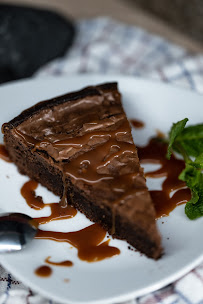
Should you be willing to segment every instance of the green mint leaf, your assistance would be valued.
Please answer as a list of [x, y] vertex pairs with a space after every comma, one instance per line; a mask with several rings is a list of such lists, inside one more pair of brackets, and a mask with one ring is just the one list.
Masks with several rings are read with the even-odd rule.
[[181, 131], [175, 139], [175, 143], [181, 146], [187, 154], [187, 155], [196, 157], [200, 155], [199, 154], [203, 153], [203, 124], [197, 124], [199, 125], [190, 126]]
[[195, 162], [196, 166], [200, 169], [203, 169], [203, 152], [197, 156], [195, 160]]
[[197, 157], [196, 158], [194, 161], [190, 161], [190, 165], [196, 168], [197, 169], [201, 169], [199, 170], [203, 169], [203, 153], [202, 153]]
[[[184, 158], [186, 166], [179, 176], [179, 179], [185, 181], [187, 186], [191, 191], [191, 197], [190, 201], [186, 204], [185, 208], [185, 212], [189, 219], [193, 220], [203, 215], [203, 157], [203, 124], [199, 124], [194, 126], [185, 127], [188, 120], [187, 117], [173, 125], [169, 134], [169, 143], [168, 147], [167, 158], [170, 159], [172, 151], [172, 149], [180, 153]], [[190, 159], [189, 155], [197, 158], [194, 161]]]
[[201, 171], [196, 169], [195, 167], [190, 164], [186, 164], [186, 168], [182, 171], [179, 177], [179, 179], [180, 179], [186, 182], [186, 185], [190, 188], [192, 196], [191, 195], [191, 200], [187, 203], [185, 208], [185, 212], [189, 219], [195, 219], [201, 216], [203, 216], [203, 175]]
[[188, 118], [186, 118], [182, 120], [177, 122], [178, 123], [174, 123], [170, 131], [169, 136], [169, 143], [168, 147], [167, 156], [166, 154], [167, 159], [170, 159], [172, 152], [172, 148], [175, 141], [178, 135], [180, 135], [180, 134], [183, 130], [188, 120]]
[[189, 219], [193, 220], [198, 218], [199, 217], [203, 216], [203, 205], [200, 199], [196, 204], [192, 204], [188, 202], [185, 207], [185, 213]]
[[199, 200], [199, 197], [198, 190], [194, 189], [191, 191], [191, 200], [189, 202], [190, 206], [192, 203], [192, 205], [196, 204]]
[[199, 183], [196, 186], [196, 193], [198, 193], [198, 200], [194, 203], [193, 204], [192, 199], [186, 204], [185, 208], [185, 212], [188, 217], [188, 218], [192, 220], [197, 218], [203, 216], [203, 174], [201, 174], [199, 179]]
[[179, 179], [186, 182], [187, 186], [192, 190], [195, 190], [195, 186], [199, 183], [199, 180], [201, 173], [200, 171], [196, 170], [197, 169], [189, 164], [186, 164], [186, 166], [184, 170], [183, 170], [179, 176]]

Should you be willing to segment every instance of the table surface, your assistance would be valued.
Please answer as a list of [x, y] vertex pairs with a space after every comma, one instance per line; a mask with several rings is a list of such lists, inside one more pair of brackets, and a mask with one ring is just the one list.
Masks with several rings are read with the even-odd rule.
[[140, 26], [151, 32], [159, 35], [164, 37], [169, 40], [184, 47], [190, 51], [198, 53], [199, 52], [203, 52], [203, 45], [197, 42], [186, 36], [174, 29], [165, 24], [164, 22], [153, 16], [152, 16], [138, 8], [132, 3], [125, 0], [57, 0], [0, 0], [0, 3], [28, 4], [29, 5], [45, 7], [58, 11], [66, 15], [71, 16], [75, 19], [82, 18], [89, 18], [99, 16], [109, 16], [123, 22]]

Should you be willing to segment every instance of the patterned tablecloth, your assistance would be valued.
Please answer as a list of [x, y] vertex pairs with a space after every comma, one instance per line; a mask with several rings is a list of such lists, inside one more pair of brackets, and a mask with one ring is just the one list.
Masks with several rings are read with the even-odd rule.
[[[119, 23], [107, 18], [99, 18], [95, 19], [82, 20], [77, 23], [78, 32], [74, 44], [64, 57], [56, 60], [43, 67], [36, 73], [35, 77], [41, 77], [76, 74], [77, 73], [96, 73], [105, 74], [110, 73], [136, 76], [155, 79], [191, 89], [198, 92], [203, 93], [203, 55], [193, 55], [182, 48], [167, 41], [164, 38], [152, 35], [140, 28]], [[203, 263], [179, 280], [168, 286], [160, 290], [128, 302], [128, 304], [138, 303], [143, 304], [152, 304], [156, 303], [169, 304], [203, 304]], [[45, 299], [31, 290], [13, 277], [0, 266], [0, 304], [58, 304], [50, 300]]]

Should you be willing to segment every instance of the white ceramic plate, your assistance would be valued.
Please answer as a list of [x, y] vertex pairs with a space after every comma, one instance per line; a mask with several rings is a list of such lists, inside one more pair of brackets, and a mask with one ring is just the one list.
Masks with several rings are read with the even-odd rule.
[[[23, 252], [1, 255], [0, 262], [15, 276], [27, 285], [47, 297], [63, 303], [106, 303], [121, 302], [142, 295], [160, 288], [179, 278], [201, 262], [203, 258], [203, 244], [202, 240], [203, 218], [193, 221], [188, 220], [184, 213], [184, 206], [180, 206], [173, 211], [169, 217], [159, 220], [158, 225], [161, 232], [165, 254], [158, 262], [129, 250], [126, 242], [111, 240], [110, 244], [119, 247], [122, 252], [119, 256], [96, 263], [89, 263], [81, 261], [77, 258], [77, 250], [65, 243], [59, 243], [47, 240], [34, 240]], [[187, 91], [157, 83], [134, 78], [118, 76], [83, 75], [66, 78], [30, 80], [13, 83], [0, 87], [0, 125], [17, 115], [23, 110], [37, 102], [60, 94], [79, 89], [85, 86], [110, 81], [118, 81], [120, 90], [123, 95], [123, 104], [129, 118], [136, 118], [146, 122], [146, 127], [141, 130], [133, 131], [136, 143], [141, 144], [146, 143], [149, 137], [155, 134], [156, 128], [167, 133], [172, 123], [185, 117], [190, 118], [190, 124], [202, 123], [203, 103], [202, 96]], [[48, 209], [40, 211], [34, 211], [29, 208], [20, 194], [20, 189], [27, 178], [19, 174], [14, 165], [0, 160], [0, 187], [1, 203], [0, 207], [7, 211], [14, 211], [23, 212], [35, 217], [50, 213]], [[71, 231], [79, 229], [91, 224], [83, 215], [79, 214], [71, 220], [58, 221], [47, 224], [43, 229], [62, 231]], [[44, 264], [44, 259], [51, 255], [53, 260], [58, 261], [69, 259], [73, 261], [74, 266], [70, 268], [53, 267], [53, 274], [48, 278], [37, 277], [33, 272], [37, 267]], [[39, 186], [38, 191], [42, 195], [46, 202], [53, 202], [58, 199], [45, 189]], [[149, 189], [155, 186], [148, 180]], [[64, 279], [70, 279], [68, 284]], [[0, 142], [4, 141], [0, 136]]]

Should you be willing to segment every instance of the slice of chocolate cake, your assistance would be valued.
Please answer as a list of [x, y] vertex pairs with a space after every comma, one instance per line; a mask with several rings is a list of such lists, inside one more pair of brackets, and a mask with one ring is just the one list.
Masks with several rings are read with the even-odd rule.
[[68, 202], [86, 215], [89, 219], [102, 225], [114, 237], [125, 240], [138, 250], [155, 259], [159, 258], [162, 252], [159, 233], [156, 226], [155, 217], [155, 212], [146, 184], [142, 169], [139, 163], [136, 148], [133, 142], [130, 126], [122, 107], [120, 94], [117, 89], [117, 83], [108, 83], [92, 87], [88, 87], [80, 91], [60, 96], [50, 100], [41, 102], [26, 110], [2, 127], [5, 144], [10, 156], [21, 172], [40, 183], [59, 196], [67, 195]]

